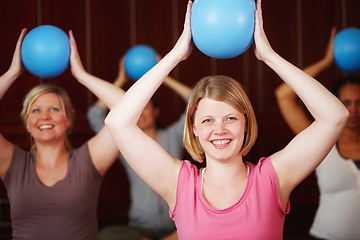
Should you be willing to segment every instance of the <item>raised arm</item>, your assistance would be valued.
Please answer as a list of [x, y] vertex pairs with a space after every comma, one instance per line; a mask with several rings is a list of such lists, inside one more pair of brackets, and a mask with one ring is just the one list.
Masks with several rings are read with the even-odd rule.
[[[71, 53], [70, 57], [71, 71], [74, 77], [82, 84], [86, 87], [107, 105], [107, 107], [111, 109], [120, 98], [124, 95], [124, 91], [110, 83], [92, 75], [86, 72], [83, 66], [78, 52], [76, 43], [72, 31], [69, 31]], [[96, 135], [89, 140], [88, 144], [90, 153], [93, 160], [95, 166], [100, 173], [100, 174], [104, 175], [110, 166], [112, 165], [119, 154], [119, 151], [109, 132], [107, 128], [103, 127]]]
[[333, 63], [334, 59], [334, 40], [336, 32], [336, 28], [332, 28], [331, 31], [331, 32], [325, 55], [321, 60], [305, 68], [303, 71], [309, 75], [313, 77], [315, 77], [320, 74], [320, 73], [326, 69]]
[[[108, 107], [106, 105], [101, 99], [97, 99], [97, 101], [91, 106], [89, 108], [87, 112], [87, 118], [89, 123], [92, 130], [96, 133], [100, 131], [104, 125], [104, 120], [106, 115], [108, 111]], [[115, 80], [113, 81], [113, 85], [119, 88], [123, 89], [123, 87], [128, 80], [128, 79], [125, 72], [124, 63], [124, 57], [122, 57], [119, 62], [119, 67], [117, 76]]]
[[[11, 64], [7, 72], [3, 74], [0, 78], [0, 100], [2, 98], [13, 83], [21, 74], [23, 70], [21, 59], [21, 45], [24, 37], [26, 33], [26, 29], [22, 29], [21, 33], [17, 41]], [[10, 165], [11, 159], [13, 154], [14, 146], [11, 142], [7, 141], [1, 133], [0, 134], [0, 178], [3, 180]]]
[[[276, 99], [282, 115], [289, 126], [293, 132], [293, 133], [298, 134], [303, 130], [310, 125], [313, 119], [310, 119], [305, 110], [301, 105], [295, 92], [286, 83], [282, 83], [275, 91]], [[313, 77], [315, 77], [327, 68], [332, 64], [334, 59], [333, 48], [335, 33], [336, 29], [333, 27], [330, 37], [325, 56], [317, 62], [305, 68], [303, 71]]]
[[171, 89], [179, 95], [185, 101], [186, 101], [190, 94], [191, 90], [192, 89], [188, 86], [180, 82], [168, 75], [165, 79], [164, 81], [164, 85], [165, 85]]
[[21, 45], [24, 38], [26, 34], [27, 30], [25, 29], [26, 28], [22, 29], [21, 33], [17, 41], [16, 46], [10, 67], [0, 78], [0, 99], [1, 99], [12, 84], [21, 74], [23, 72], [23, 68], [21, 60]]
[[316, 168], [332, 148], [344, 127], [348, 116], [348, 112], [341, 102], [317, 81], [307, 74], [285, 60], [273, 51], [264, 33], [261, 6], [261, 0], [257, 0], [257, 4], [255, 33], [254, 34], [256, 48], [255, 53], [258, 59], [263, 61], [278, 74], [283, 81], [288, 84], [304, 103], [315, 120], [312, 124], [295, 137], [284, 149], [272, 155], [271, 159], [277, 174], [280, 196], [283, 207], [285, 207], [289, 196], [292, 190]]
[[111, 110], [106, 119], [105, 122], [123, 155], [130, 165], [144, 181], [164, 198], [172, 209], [175, 202], [177, 178], [181, 164], [180, 160], [173, 158], [163, 149], [152, 138], [148, 136], [137, 126], [137, 122], [144, 108], [152, 96], [175, 66], [190, 55], [192, 47], [191, 41], [190, 18], [192, 2], [189, 1], [184, 25], [184, 29], [174, 48], [149, 71], [132, 85], [118, 104]]
[[94, 94], [100, 99], [101, 99], [108, 108], [112, 108], [120, 99], [124, 95], [125, 91], [115, 86], [111, 83], [103, 80], [86, 72], [83, 66], [78, 52], [76, 43], [72, 31], [69, 31], [70, 42], [71, 52], [70, 60], [71, 64], [71, 71], [73, 75], [79, 82], [90, 90]]
[[[126, 75], [124, 64], [124, 56], [120, 59], [119, 64], [119, 68], [118, 73], [116, 78], [113, 82], [113, 85], [117, 87], [122, 89], [125, 84], [128, 80], [127, 76]], [[104, 108], [107, 108], [106, 104], [100, 99], [99, 98], [96, 102], [96, 104]]]

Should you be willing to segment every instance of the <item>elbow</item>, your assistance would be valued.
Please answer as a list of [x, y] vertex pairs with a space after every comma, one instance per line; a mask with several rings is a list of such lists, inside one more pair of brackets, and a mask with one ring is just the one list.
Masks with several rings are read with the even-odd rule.
[[123, 129], [129, 126], [125, 124], [127, 122], [124, 122], [125, 117], [122, 115], [121, 117], [117, 115], [119, 113], [116, 111], [112, 110], [111, 109], [106, 117], [105, 116], [104, 123], [107, 128], [108, 128], [111, 133], [116, 133], [125, 130]]
[[341, 115], [343, 116], [341, 120], [341, 122], [344, 128], [346, 124], [350, 115], [349, 111], [345, 108], [344, 109], [344, 113]]
[[278, 88], [275, 89], [274, 93], [277, 100], [280, 100], [282, 98], [282, 94], [283, 95], [281, 90], [279, 86]]
[[115, 122], [114, 118], [111, 113], [111, 110], [106, 117], [104, 121], [105, 126], [111, 131], [113, 128], [114, 130], [115, 124], [114, 122]]
[[274, 92], [275, 96], [277, 101], [280, 102], [290, 100], [292, 100], [291, 96], [287, 93], [284, 91], [283, 86], [279, 86], [281, 87], [276, 88]]
[[279, 101], [296, 101], [297, 97], [297, 96], [293, 90], [285, 83], [283, 83], [277, 87], [274, 91], [275, 96], [278, 102]]
[[344, 107], [341, 112], [340, 111], [337, 115], [336, 113], [336, 119], [334, 116], [333, 120], [334, 118], [334, 124], [336, 128], [341, 129], [341, 131], [342, 131], [346, 124], [348, 120], [349, 116], [350, 115], [348, 110]]

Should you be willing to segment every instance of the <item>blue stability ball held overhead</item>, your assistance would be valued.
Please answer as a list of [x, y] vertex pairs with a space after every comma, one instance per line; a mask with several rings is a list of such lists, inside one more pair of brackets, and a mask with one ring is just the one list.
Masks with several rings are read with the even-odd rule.
[[42, 78], [52, 78], [57, 76], [64, 72], [68, 66], [70, 61], [70, 47], [68, 35], [58, 27], [50, 25], [41, 25], [31, 30], [25, 37], [21, 46], [21, 57], [24, 67], [35, 76]]
[[256, 6], [254, 0], [195, 0], [192, 7], [191, 20], [191, 27], [193, 40], [196, 47], [205, 54], [211, 57], [219, 59], [227, 59], [235, 57], [243, 53], [250, 47], [254, 40], [255, 14]]
[[334, 56], [335, 62], [338, 68], [346, 72], [355, 72], [360, 71], [360, 29], [356, 28], [347, 28], [337, 33], [334, 39]]
[[125, 68], [126, 73], [130, 78], [134, 80], [138, 80], [140, 78], [148, 71], [154, 66], [157, 64], [157, 54], [155, 50], [151, 47], [147, 45], [143, 44], [141, 44], [133, 47], [128, 50], [125, 54], [124, 66]]

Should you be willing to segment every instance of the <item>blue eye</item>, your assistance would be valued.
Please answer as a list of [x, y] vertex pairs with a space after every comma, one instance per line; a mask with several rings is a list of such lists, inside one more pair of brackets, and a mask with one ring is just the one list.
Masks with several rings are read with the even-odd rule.
[[206, 119], [201, 122], [203, 123], [210, 123], [212, 121], [210, 119]]
[[34, 109], [33, 108], [32, 113], [37, 113], [41, 111], [38, 109]]
[[51, 112], [56, 112], [60, 110], [57, 108], [51, 108]]
[[228, 121], [235, 121], [238, 120], [234, 117], [229, 117], [225, 120]]

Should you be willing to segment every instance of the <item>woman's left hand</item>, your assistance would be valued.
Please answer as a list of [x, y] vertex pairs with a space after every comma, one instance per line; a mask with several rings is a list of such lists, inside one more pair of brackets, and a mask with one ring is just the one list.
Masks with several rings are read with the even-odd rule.
[[191, 12], [192, 4], [193, 4], [191, 0], [189, 0], [187, 6], [187, 10], [185, 18], [184, 27], [183, 31], [177, 42], [172, 50], [172, 52], [174, 52], [179, 55], [179, 61], [182, 61], [187, 59], [190, 55], [192, 51], [193, 47], [192, 39], [190, 22], [191, 20]]
[[78, 51], [76, 42], [72, 31], [70, 29], [69, 34], [69, 36], [70, 40], [69, 40], [71, 52], [70, 57], [71, 72], [72, 74], [76, 79], [80, 79], [80, 75], [83, 73], [87, 73], [86, 72], [82, 64]]
[[263, 18], [262, 13], [261, 0], [257, 0], [257, 8], [255, 12], [255, 22], [254, 39], [255, 43], [254, 52], [258, 60], [265, 61], [268, 59], [269, 55], [273, 54], [274, 52], [265, 34], [265, 32], [263, 26]]

